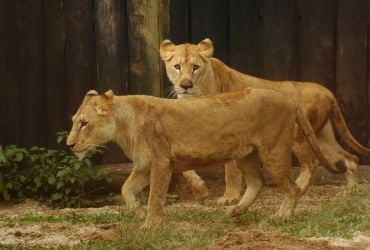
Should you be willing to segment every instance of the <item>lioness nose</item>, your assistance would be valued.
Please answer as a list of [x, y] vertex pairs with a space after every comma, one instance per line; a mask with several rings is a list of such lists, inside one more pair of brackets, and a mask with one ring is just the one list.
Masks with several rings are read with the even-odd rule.
[[72, 148], [77, 144], [73, 142], [72, 142], [68, 142], [66, 143], [68, 147]]
[[193, 84], [192, 81], [185, 81], [180, 83], [180, 87], [181, 87], [186, 90], [187, 89], [191, 88], [192, 86], [193, 88]]

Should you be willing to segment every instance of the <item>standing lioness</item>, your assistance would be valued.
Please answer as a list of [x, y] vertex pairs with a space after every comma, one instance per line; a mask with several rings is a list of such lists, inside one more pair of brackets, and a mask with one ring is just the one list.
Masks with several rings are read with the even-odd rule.
[[[352, 148], [360, 153], [370, 155], [370, 150], [362, 146], [353, 138], [346, 125], [335, 97], [328, 89], [316, 83], [287, 81], [272, 81], [243, 74], [229, 67], [216, 58], [212, 57], [214, 48], [210, 39], [206, 39], [197, 44], [185, 44], [175, 45], [169, 40], [163, 41], [160, 46], [160, 55], [165, 64], [168, 77], [173, 84], [178, 97], [198, 96], [224, 92], [236, 91], [247, 87], [264, 88], [277, 90], [301, 104], [305, 114], [308, 118], [316, 134], [321, 148], [331, 164], [344, 165], [347, 170], [346, 174], [349, 189], [357, 182], [358, 158], [345, 151], [337, 142], [333, 130], [333, 124], [342, 139]], [[293, 150], [302, 167], [301, 173], [296, 182], [304, 193], [309, 184], [316, 167], [314, 159], [303, 140], [301, 133], [297, 131], [294, 139]], [[241, 175], [233, 162], [226, 165], [226, 188], [224, 196], [218, 201], [222, 204], [230, 203], [239, 199], [241, 188]], [[196, 182], [198, 177], [193, 171], [186, 174]], [[249, 164], [258, 164], [256, 161]], [[253, 105], [248, 107], [252, 109]]]
[[291, 180], [291, 151], [294, 128], [297, 123], [322, 163], [333, 171], [339, 171], [327, 163], [316, 144], [316, 139], [311, 127], [299, 107], [283, 95], [275, 91], [249, 88], [238, 92], [177, 100], [170, 100], [147, 96], [115, 96], [111, 90], [100, 96], [96, 91], [88, 91], [77, 112], [72, 118], [73, 126], [66, 142], [80, 159], [91, 149], [97, 145], [111, 141], [117, 142], [126, 154], [133, 162], [134, 169], [122, 188], [122, 195], [130, 209], [135, 209], [138, 205], [134, 196], [150, 183], [150, 191], [148, 205], [148, 213], [144, 227], [160, 223], [170, 177], [174, 170], [183, 171], [192, 168], [202, 168], [212, 165], [218, 165], [235, 159], [248, 184], [248, 188], [240, 202], [229, 210], [230, 215], [240, 214], [252, 203], [263, 186], [263, 180], [258, 166], [248, 163], [259, 158], [274, 180], [284, 194], [284, 200], [276, 216], [283, 217], [290, 216], [296, 204], [299, 191], [294, 181]]

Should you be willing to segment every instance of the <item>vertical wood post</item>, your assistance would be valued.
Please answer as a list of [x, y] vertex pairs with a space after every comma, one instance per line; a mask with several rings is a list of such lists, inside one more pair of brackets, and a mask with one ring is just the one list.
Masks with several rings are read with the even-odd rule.
[[0, 76], [0, 107], [0, 145], [13, 144], [20, 144], [20, 116], [19, 94], [17, 72], [17, 59], [16, 18], [16, 1], [0, 1]]
[[96, 70], [95, 49], [94, 26], [93, 12], [94, 0], [81, 0], [77, 1], [73, 0], [65, 0], [65, 8], [66, 48], [66, 72], [68, 95], [68, 114], [73, 115], [80, 103], [85, 93], [92, 88], [96, 88]]
[[66, 34], [64, 18], [64, 0], [49, 0], [43, 2], [44, 4], [43, 8], [44, 36], [45, 41], [44, 46], [44, 51], [45, 63], [44, 67], [45, 89], [45, 109], [46, 121], [45, 125], [46, 141], [47, 146], [56, 146], [56, 140], [55, 133], [61, 131], [66, 130], [70, 123], [70, 119], [67, 115], [66, 97], [68, 94], [65, 84], [66, 80], [65, 54]]
[[17, 75], [19, 82], [20, 99], [21, 119], [20, 130], [22, 146], [44, 145], [45, 141], [45, 133], [44, 129], [45, 121], [44, 86], [43, 67], [44, 63], [43, 50], [43, 41], [42, 10], [42, 0], [31, 0], [23, 1], [17, 0], [17, 43], [18, 47], [17, 64], [18, 70]]
[[128, 89], [127, 82], [128, 73], [127, 28], [127, 21], [124, 15], [126, 14], [126, 1], [108, 0], [95, 0], [95, 7], [96, 19], [95, 30], [97, 62], [97, 88], [98, 92], [106, 91], [111, 88], [116, 94], [127, 94]]
[[131, 94], [146, 94], [159, 96], [163, 93], [164, 87], [164, 68], [159, 55], [159, 44], [163, 39], [168, 37], [169, 23], [169, 0], [131, 0], [127, 2], [128, 24], [129, 50], [129, 89]]
[[299, 48], [300, 60], [299, 80], [316, 82], [326, 86], [334, 93], [335, 91], [335, 64], [336, 42], [335, 38], [336, 24], [336, 0], [328, 0], [324, 1], [318, 0], [298, 0], [299, 30], [300, 35]]
[[297, 53], [298, 49], [298, 34], [296, 2], [295, 0], [283, 0], [279, 1], [271, 0], [263, 0], [264, 6], [260, 14], [262, 20], [263, 30], [263, 42], [264, 50], [263, 63], [264, 77], [273, 80], [285, 80], [283, 79], [297, 80], [298, 78], [299, 61]]
[[337, 98], [340, 104], [348, 125], [355, 138], [364, 145], [366, 145], [368, 136], [367, 131], [368, 112], [367, 103], [368, 105], [367, 72], [367, 39], [367, 23], [363, 20], [367, 20], [366, 0], [350, 1], [342, 0], [338, 0], [337, 41], [337, 72], [336, 76], [337, 80], [337, 84], [336, 88]]

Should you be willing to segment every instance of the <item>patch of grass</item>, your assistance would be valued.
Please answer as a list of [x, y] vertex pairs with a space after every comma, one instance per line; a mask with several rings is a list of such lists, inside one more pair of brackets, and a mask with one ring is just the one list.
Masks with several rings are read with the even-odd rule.
[[180, 246], [185, 246], [194, 249], [202, 248], [223, 235], [232, 230], [232, 224], [227, 224], [226, 221], [227, 218], [223, 210], [224, 209], [216, 208], [205, 210], [199, 210], [191, 208], [186, 208], [182, 209], [176, 209], [168, 211], [165, 215], [164, 222], [165, 220], [164, 226], [158, 229], [151, 229], [141, 232], [140, 227], [143, 222], [133, 218], [129, 219], [123, 219], [120, 226], [120, 241], [123, 248], [121, 249], [174, 249]]
[[74, 224], [83, 223], [88, 223], [88, 222], [97, 224], [101, 224], [119, 222], [122, 216], [122, 215], [114, 213], [109, 213], [89, 214], [61, 215], [45, 216], [41, 216], [30, 213], [19, 216], [14, 217], [0, 216], [0, 220], [10, 225], [14, 225], [18, 223], [27, 222], [25, 223], [34, 222], [48, 222], [52, 223], [63, 222], [69, 222]]
[[204, 223], [204, 222], [208, 223], [221, 222], [223, 223], [228, 221], [229, 219], [226, 215], [224, 209], [225, 208], [214, 207], [206, 210], [201, 210], [194, 208], [179, 208], [172, 210], [168, 211], [165, 215], [165, 221], [168, 222], [178, 222], [185, 221], [195, 223]]
[[293, 217], [285, 222], [277, 223], [275, 225], [281, 227], [282, 231], [295, 235], [307, 237], [316, 237], [321, 236], [336, 237], [351, 238], [354, 232], [361, 231], [370, 230], [370, 185], [363, 185], [353, 194], [343, 197], [338, 197], [335, 201], [328, 204], [324, 204], [321, 211], [305, 215]]
[[323, 205], [319, 211], [302, 215], [294, 216], [286, 220], [282, 220], [282, 221], [270, 219], [270, 215], [268, 210], [264, 211], [264, 210], [256, 212], [248, 211], [244, 215], [240, 216], [238, 220], [234, 220], [235, 223], [240, 225], [247, 226], [247, 228], [259, 228], [265, 230], [275, 229], [295, 236], [304, 237], [334, 237], [351, 238], [354, 232], [370, 230], [370, 184], [362, 184], [356, 191], [349, 195], [345, 196], [340, 196], [334, 201]]
[[92, 242], [82, 243], [78, 245], [74, 246], [65, 246], [52, 247], [48, 248], [40, 246], [33, 246], [21, 245], [17, 246], [11, 245], [1, 245], [0, 243], [0, 249], [3, 250], [42, 250], [46, 249], [61, 250], [108, 250], [106, 249], [112, 250], [116, 250], [123, 249], [120, 241], [105, 241], [103, 242]]

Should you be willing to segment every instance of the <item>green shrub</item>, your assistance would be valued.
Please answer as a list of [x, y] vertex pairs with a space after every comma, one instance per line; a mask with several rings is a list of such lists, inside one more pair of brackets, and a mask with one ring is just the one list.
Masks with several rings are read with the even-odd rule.
[[[0, 193], [3, 199], [30, 197], [48, 202], [50, 205], [58, 207], [66, 207], [86, 205], [87, 199], [91, 194], [91, 190], [86, 190], [86, 185], [88, 182], [109, 181], [105, 171], [91, 169], [91, 158], [103, 151], [98, 149], [90, 153], [82, 160], [78, 160], [75, 156], [68, 152], [61, 150], [53, 150], [40, 147], [34, 146], [27, 150], [23, 148], [18, 148], [12, 144], [12, 146], [0, 147]], [[57, 141], [60, 142], [66, 138], [67, 133], [63, 132], [57, 134]]]
[[18, 148], [13, 145], [5, 147], [3, 148], [0, 144], [0, 192], [1, 198], [8, 201], [11, 197], [16, 198], [20, 198], [24, 197], [24, 193], [23, 186], [26, 181], [26, 176], [19, 166], [28, 154], [27, 150], [23, 148]]

